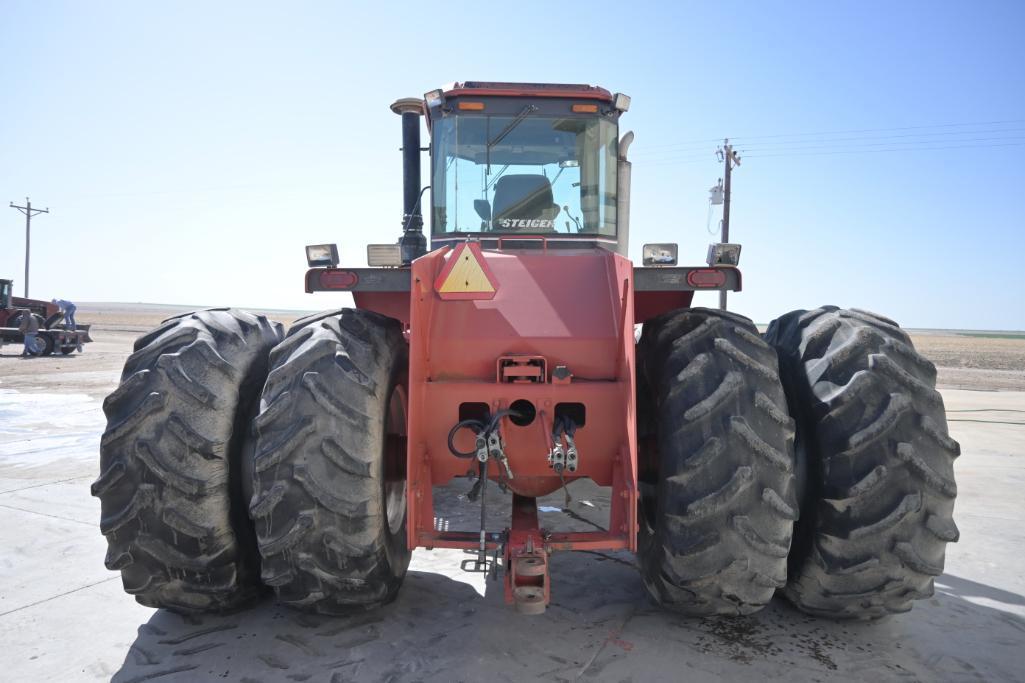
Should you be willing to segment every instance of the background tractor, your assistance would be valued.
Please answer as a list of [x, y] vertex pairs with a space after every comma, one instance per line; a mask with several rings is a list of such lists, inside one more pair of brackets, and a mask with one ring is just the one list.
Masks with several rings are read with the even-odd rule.
[[24, 340], [19, 328], [26, 311], [35, 316], [39, 324], [39, 332], [36, 339], [40, 355], [49, 355], [56, 352], [66, 355], [82, 350], [83, 345], [92, 341], [89, 331], [90, 325], [77, 325], [73, 331], [62, 326], [63, 314], [57, 305], [48, 301], [17, 297], [13, 297], [13, 281], [8, 279], [0, 279], [0, 347], [4, 344], [21, 344]]
[[[309, 316], [285, 331], [262, 317], [224, 308], [173, 317], [137, 341], [118, 388], [103, 404], [109, 422], [101, 444], [101, 474], [91, 489], [102, 501], [101, 527], [109, 542], [106, 566], [122, 573], [124, 588], [143, 604], [186, 612], [237, 609], [269, 586], [286, 605], [329, 614], [381, 605], [396, 597], [415, 547], [467, 550], [466, 570], [503, 573], [506, 599], [524, 613], [543, 612], [553, 590], [548, 558], [559, 550], [636, 551], [644, 584], [657, 603], [690, 615], [747, 614], [760, 609], [780, 590], [803, 611], [829, 617], [872, 618], [909, 609], [912, 600], [930, 595], [948, 543], [958, 538], [953, 519], [955, 442], [949, 437], [933, 368], [894, 322], [872, 313], [828, 307], [785, 314], [762, 335], [750, 320], [729, 311], [690, 308], [696, 290], [740, 290], [733, 245], [712, 245], [707, 266], [677, 267], [675, 245], [653, 245], [649, 268], [628, 261], [631, 133], [619, 134], [629, 98], [593, 86], [464, 82], [392, 105], [402, 120], [404, 175], [403, 236], [394, 244], [368, 246], [368, 268], [339, 268], [335, 245], [307, 246], [306, 291], [350, 292], [356, 307]], [[583, 533], [540, 527], [536, 500], [582, 478], [610, 489], [608, 527]], [[433, 502], [438, 488], [461, 476], [475, 480], [467, 503], [480, 507], [480, 526], [457, 530], [440, 521]], [[430, 131], [430, 187], [421, 189], [421, 121]], [[507, 527], [488, 527], [488, 505], [510, 510]], [[430, 220], [430, 245], [422, 232], [424, 203]]]

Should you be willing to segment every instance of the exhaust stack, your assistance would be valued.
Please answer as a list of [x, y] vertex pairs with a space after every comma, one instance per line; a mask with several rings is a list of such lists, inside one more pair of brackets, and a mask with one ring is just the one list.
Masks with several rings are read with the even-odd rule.
[[403, 266], [407, 265], [427, 252], [426, 238], [423, 232], [423, 223], [420, 199], [421, 191], [420, 147], [420, 118], [423, 114], [423, 101], [418, 98], [402, 98], [391, 105], [391, 110], [402, 117], [403, 189], [403, 216], [402, 220], [403, 232], [399, 242]]
[[630, 130], [621, 137], [618, 148], [617, 189], [617, 219], [618, 229], [617, 252], [623, 256], [628, 258], [631, 179], [632, 167], [627, 157], [629, 148], [634, 139], [634, 133]]

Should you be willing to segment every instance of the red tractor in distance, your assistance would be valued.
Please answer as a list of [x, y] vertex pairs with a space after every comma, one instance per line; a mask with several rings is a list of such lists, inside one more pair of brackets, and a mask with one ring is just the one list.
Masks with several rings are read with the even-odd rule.
[[[185, 612], [234, 610], [271, 586], [281, 602], [327, 615], [382, 605], [396, 597], [415, 547], [463, 549], [469, 571], [503, 571], [506, 599], [524, 614], [542, 612], [557, 587], [549, 571], [552, 552], [578, 550], [635, 551], [643, 581], [655, 602], [690, 615], [752, 614], [780, 591], [804, 612], [835, 618], [873, 618], [910, 609], [911, 601], [930, 595], [948, 543], [955, 540], [953, 461], [959, 446], [949, 437], [933, 365], [918, 354], [899, 325], [877, 314], [828, 306], [784, 314], [762, 336], [749, 319], [731, 312], [689, 307], [695, 290], [739, 290], [738, 245], [713, 244], [706, 266], [677, 267], [675, 245], [648, 245], [644, 266], [628, 260], [631, 133], [619, 134], [629, 98], [594, 86], [464, 82], [392, 105], [402, 119], [404, 190], [403, 234], [396, 244], [368, 246], [368, 268], [339, 267], [335, 245], [307, 246], [306, 291], [351, 292], [356, 306], [299, 319], [289, 330], [249, 313], [218, 308], [172, 318], [137, 341], [118, 388], [103, 404], [109, 423], [101, 442], [101, 473], [91, 489], [102, 501], [101, 529], [109, 541], [106, 567], [122, 572], [124, 588], [142, 604]], [[609, 525], [602, 530], [570, 531], [540, 526], [536, 500], [583, 478], [610, 491]], [[439, 488], [462, 476], [474, 481], [467, 504], [479, 507], [480, 524], [456, 530], [434, 508]], [[420, 188], [421, 121], [430, 132], [430, 187]], [[511, 511], [507, 527], [488, 527], [489, 505]], [[424, 212], [430, 217], [430, 246], [422, 231]]]
[[13, 297], [13, 281], [8, 279], [0, 279], [0, 346], [7, 344], [21, 344], [24, 338], [19, 329], [26, 310], [37, 319], [40, 328], [36, 339], [39, 355], [50, 355], [57, 352], [67, 355], [82, 350], [83, 345], [92, 341], [89, 331], [90, 325], [79, 325], [74, 329], [68, 329], [62, 325], [63, 314], [57, 305], [47, 301], [17, 297]]

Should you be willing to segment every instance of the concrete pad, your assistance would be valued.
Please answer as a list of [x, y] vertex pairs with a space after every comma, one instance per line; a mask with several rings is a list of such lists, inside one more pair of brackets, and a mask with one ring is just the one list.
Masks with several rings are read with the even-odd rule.
[[[140, 606], [122, 592], [118, 575], [102, 568], [105, 543], [97, 528], [98, 505], [87, 493], [103, 419], [96, 400], [87, 408], [72, 401], [65, 416], [59, 400], [39, 399], [47, 418], [16, 434], [8, 421], [0, 421], [0, 638], [0, 670], [4, 679], [43, 681], [112, 680], [122, 682], [220, 680], [236, 681], [459, 680], [633, 680], [644, 681], [785, 679], [790, 680], [1025, 680], [1021, 664], [1025, 633], [1025, 504], [1025, 426], [1010, 424], [1025, 414], [1025, 393], [943, 392], [951, 417], [951, 433], [963, 446], [956, 468], [960, 492], [954, 517], [962, 530], [961, 542], [948, 547], [946, 573], [937, 580], [936, 596], [918, 603], [911, 613], [868, 624], [838, 623], [807, 617], [779, 600], [754, 617], [733, 619], [685, 619], [658, 609], [648, 601], [629, 553], [564, 553], [553, 556], [553, 602], [544, 616], [523, 618], [503, 604], [502, 584], [458, 570], [463, 552], [417, 550], [398, 601], [380, 610], [346, 618], [312, 617], [278, 606], [269, 598], [251, 609], [227, 616], [190, 619]], [[600, 488], [574, 484], [568, 514], [561, 491], [545, 499], [544, 523], [577, 529], [602, 522], [608, 506]], [[444, 491], [437, 513], [454, 525], [472, 524], [477, 510], [465, 500], [466, 481], [458, 481]], [[28, 403], [0, 393], [0, 411]], [[503, 511], [495, 509], [492, 522], [501, 523]]]
[[[4, 548], [0, 561], [0, 624], [3, 620], [3, 614], [107, 578], [112, 575], [103, 566], [106, 544], [96, 524], [66, 519], [12, 508], [0, 503], [0, 547]], [[58, 514], [64, 511], [58, 508]]]
[[90, 474], [79, 478], [0, 493], [0, 509], [7, 508], [55, 517], [59, 519], [85, 524], [98, 529], [100, 510], [99, 500], [91, 496], [90, 485], [95, 475]]

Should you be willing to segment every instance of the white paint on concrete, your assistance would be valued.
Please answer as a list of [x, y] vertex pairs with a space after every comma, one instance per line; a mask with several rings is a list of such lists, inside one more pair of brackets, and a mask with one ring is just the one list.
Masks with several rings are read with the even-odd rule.
[[100, 403], [84, 394], [54, 394], [22, 393], [7, 389], [0, 389], [0, 465], [5, 469], [40, 465], [71, 457], [93, 457], [97, 451], [99, 435], [104, 424]]

